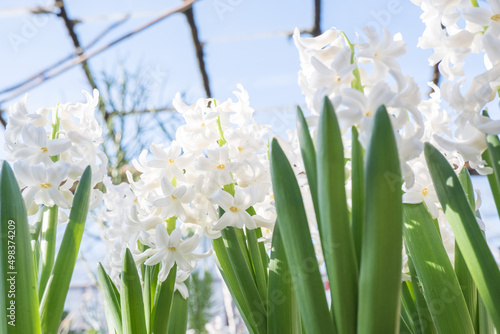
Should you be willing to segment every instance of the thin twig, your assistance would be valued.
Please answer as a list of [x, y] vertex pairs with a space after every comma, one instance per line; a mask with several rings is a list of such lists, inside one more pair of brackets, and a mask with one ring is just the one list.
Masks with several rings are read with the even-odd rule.
[[[46, 76], [47, 72], [48, 72], [69, 61], [75, 58], [74, 52], [57, 61], [53, 64], [38, 73], [23, 81], [19, 83], [12, 86], [6, 88], [1, 91], [0, 90], [0, 94], [4, 94], [19, 88], [38, 78], [42, 78]], [[114, 23], [109, 26], [105, 29], [86, 46], [85, 49], [89, 49], [100, 41], [103, 37], [123, 23], [128, 19], [126, 17], [120, 21]]]
[[84, 54], [78, 57], [73, 58], [74, 60], [69, 64], [59, 69], [50, 75], [39, 77], [32, 82], [25, 85], [16, 91], [0, 101], [0, 105], [5, 102], [14, 98], [20, 95], [61, 74], [81, 63], [97, 55], [121, 42], [126, 39], [152, 26], [170, 16], [176, 13], [181, 13], [189, 9], [196, 0], [186, 0], [183, 4], [163, 14], [157, 18], [138, 28], [124, 35], [110, 43], [86, 55]]
[[209, 78], [206, 69], [204, 58], [203, 46], [199, 39], [198, 30], [195, 22], [193, 8], [191, 7], [184, 12], [191, 30], [192, 39], [195, 49], [196, 55], [198, 62], [198, 64], [202, 78], [203, 84], [207, 98], [209, 98], [212, 96], [210, 88]]

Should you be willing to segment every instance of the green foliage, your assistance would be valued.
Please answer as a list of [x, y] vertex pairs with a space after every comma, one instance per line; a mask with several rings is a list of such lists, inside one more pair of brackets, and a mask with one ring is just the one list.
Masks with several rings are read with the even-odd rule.
[[214, 303], [213, 295], [214, 297], [213, 285], [214, 279], [213, 275], [209, 270], [205, 270], [202, 272], [199, 270], [195, 270], [190, 277], [190, 293], [188, 307], [188, 318], [189, 328], [193, 330], [198, 334], [207, 333], [205, 326], [211, 319], [214, 315]]

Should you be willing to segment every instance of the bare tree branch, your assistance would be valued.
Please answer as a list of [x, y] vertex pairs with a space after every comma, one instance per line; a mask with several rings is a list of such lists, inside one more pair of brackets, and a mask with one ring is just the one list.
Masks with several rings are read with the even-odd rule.
[[206, 69], [204, 58], [203, 46], [199, 39], [197, 26], [195, 22], [193, 8], [191, 7], [184, 12], [191, 30], [192, 39], [194, 45], [199, 68], [203, 83], [206, 95], [209, 99], [212, 96], [210, 88], [209, 78]]
[[321, 27], [321, 0], [314, 0], [314, 7], [315, 5], [314, 12], [314, 23], [313, 27], [311, 31], [311, 35], [314, 37], [321, 35], [322, 32]]
[[[84, 51], [80, 44], [80, 42], [75, 30], [75, 22], [69, 18], [63, 0], [56, 0], [55, 4], [61, 11], [56, 15], [62, 18], [75, 48], [75, 52], [77, 56], [81, 56]], [[86, 76], [89, 83], [92, 89], [97, 89], [96, 83], [90, 69], [88, 62], [85, 59], [81, 64]]]
[[[439, 65], [441, 61], [440, 61], [433, 66], [432, 82], [437, 86], [439, 85], [440, 77]], [[429, 95], [433, 93], [434, 93], [434, 89], [432, 88], [431, 87], [429, 94]]]
[[53, 72], [53, 73], [37, 77], [23, 85], [11, 94], [1, 100], [0, 99], [0, 104], [12, 99], [20, 95], [63, 73], [77, 65], [99, 54], [132, 36], [150, 27], [176, 13], [181, 13], [192, 7], [191, 6], [198, 0], [187, 0], [182, 4], [166, 12], [155, 19], [124, 35], [110, 43], [88, 54], [83, 54], [77, 57], [75, 57], [71, 63]]

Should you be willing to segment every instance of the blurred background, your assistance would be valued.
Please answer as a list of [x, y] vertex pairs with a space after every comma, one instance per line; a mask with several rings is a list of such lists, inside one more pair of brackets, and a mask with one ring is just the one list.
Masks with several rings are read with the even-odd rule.
[[[399, 59], [403, 71], [416, 79], [424, 95], [428, 94], [427, 82], [432, 80], [433, 68], [428, 65], [427, 58], [432, 52], [415, 47], [424, 28], [419, 18], [421, 10], [409, 1], [401, 0], [340, 1], [314, 0], [200, 0], [90, 1], [60, 0], [3, 0], [0, 5], [0, 120], [3, 130], [8, 116], [8, 106], [29, 92], [28, 107], [32, 110], [67, 102], [84, 101], [82, 90], [99, 89], [102, 99], [97, 115], [103, 123], [106, 152], [110, 159], [110, 173], [117, 183], [131, 161], [152, 142], [170, 142], [181, 119], [172, 108], [171, 100], [178, 91], [188, 104], [201, 97], [212, 97], [222, 100], [229, 99], [239, 82], [247, 89], [258, 121], [271, 124], [275, 133], [284, 135], [285, 131], [295, 127], [295, 106], [304, 104], [304, 99], [297, 82], [297, 73], [300, 68], [299, 58], [291, 37], [294, 28], [298, 27], [304, 35], [315, 36], [333, 27], [344, 31], [352, 41], [363, 40], [363, 26], [369, 25], [378, 29], [387, 28], [393, 33], [401, 32], [408, 47], [408, 53]], [[105, 249], [100, 240], [100, 228], [95, 224], [88, 224], [66, 307], [68, 312], [63, 333], [100, 333], [105, 331], [104, 315], [97, 302], [98, 294], [94, 276], [96, 265], [104, 256]], [[220, 279], [211, 263], [206, 263], [193, 277], [190, 308], [192, 333], [206, 333], [210, 328], [213, 333], [241, 333], [235, 308], [225, 301]], [[483, 205], [490, 243], [498, 244], [498, 225], [495, 208], [485, 179], [474, 176], [474, 181], [483, 191]]]

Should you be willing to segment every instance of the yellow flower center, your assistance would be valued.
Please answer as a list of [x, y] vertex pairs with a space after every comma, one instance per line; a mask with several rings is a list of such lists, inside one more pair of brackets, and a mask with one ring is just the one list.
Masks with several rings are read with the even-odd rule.
[[240, 146], [238, 146], [238, 151], [242, 152], [241, 151], [244, 149]]
[[41, 151], [44, 153], [47, 153], [48, 152], [48, 148], [46, 147], [41, 147]]
[[169, 163], [172, 164], [176, 161], [173, 159], [168, 159]]
[[171, 198], [174, 200], [178, 199], [173, 195], [171, 195]]
[[341, 82], [341, 77], [337, 75], [336, 80], [337, 82]]
[[498, 22], [500, 22], [500, 14], [496, 14], [492, 16], [491, 19], [492, 20]]
[[424, 187], [422, 190], [422, 194], [423, 196], [427, 196], [429, 191], [427, 187]]
[[225, 165], [224, 164], [220, 164], [217, 166], [218, 167], [216, 168], [221, 170], [225, 168]]
[[201, 127], [205, 127], [205, 123], [201, 123]]
[[42, 187], [40, 188], [47, 189], [52, 187], [52, 184], [48, 183], [44, 183], [39, 185]]
[[378, 53], [376, 53], [375, 52], [374, 57], [378, 57]]
[[271, 194], [270, 197], [271, 200], [274, 200], [275, 199], [274, 194]]
[[237, 208], [233, 206], [231, 208], [230, 206], [230, 211], [234, 213], [238, 212], [238, 208]]
[[167, 246], [168, 250], [172, 251], [176, 251], [176, 247], [168, 247]]

